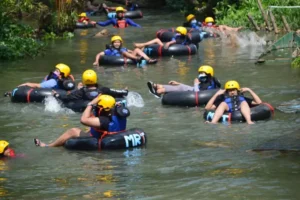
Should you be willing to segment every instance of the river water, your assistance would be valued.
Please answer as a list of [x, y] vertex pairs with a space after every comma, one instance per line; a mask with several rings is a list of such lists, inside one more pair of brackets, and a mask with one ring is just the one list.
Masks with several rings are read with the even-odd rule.
[[[13, 104], [6, 98], [1, 98], [0, 110], [1, 138], [9, 141], [18, 154], [24, 154], [20, 158], [0, 162], [0, 199], [212, 199], [298, 199], [300, 195], [299, 187], [300, 171], [299, 154], [282, 154], [277, 152], [255, 153], [248, 151], [269, 140], [288, 134], [299, 132], [300, 115], [276, 112], [272, 120], [258, 122], [251, 126], [245, 124], [219, 125], [204, 124], [203, 116], [204, 108], [183, 108], [162, 106], [160, 100], [150, 95], [145, 83], [149, 80], [166, 84], [170, 79], [192, 85], [200, 64], [208, 64], [214, 67], [216, 76], [223, 84], [230, 79], [238, 80], [242, 87], [250, 87], [266, 102], [276, 106], [283, 102], [299, 97], [299, 71], [291, 69], [289, 62], [278, 61], [255, 66], [254, 61], [266, 47], [260, 42], [242, 40], [244, 47], [234, 47], [219, 39], [208, 39], [201, 42], [198, 54], [193, 56], [159, 58], [159, 62], [142, 69], [133, 66], [100, 68], [96, 69], [101, 83], [112, 88], [121, 88], [128, 87], [132, 92], [128, 100], [136, 106], [130, 106], [131, 113], [127, 128], [139, 127], [144, 129], [148, 137], [148, 146], [139, 149], [95, 152], [81, 152], [69, 151], [63, 148], [39, 148], [34, 145], [33, 138], [37, 137], [46, 142], [51, 142], [70, 127], [84, 127], [79, 123], [80, 115], [60, 107], [55, 101], [50, 99], [46, 106], [42, 104]], [[98, 31], [91, 29], [76, 31], [76, 39], [53, 42], [44, 56], [12, 62], [0, 63], [1, 83], [3, 93], [21, 83], [29, 81], [38, 82], [58, 63], [62, 62], [71, 66], [73, 75], [79, 80], [83, 71], [92, 67], [96, 53], [102, 50], [110, 38], [92, 38], [88, 36]], [[140, 42], [154, 38], [156, 29], [167, 27], [173, 27], [181, 23], [183, 19], [180, 14], [163, 14], [156, 12], [146, 12], [143, 20], [134, 20], [143, 26], [143, 29], [129, 28], [122, 30], [108, 28], [111, 32], [120, 34], [125, 41], [125, 46], [131, 49], [133, 41]], [[262, 42], [268, 39], [262, 37]]]

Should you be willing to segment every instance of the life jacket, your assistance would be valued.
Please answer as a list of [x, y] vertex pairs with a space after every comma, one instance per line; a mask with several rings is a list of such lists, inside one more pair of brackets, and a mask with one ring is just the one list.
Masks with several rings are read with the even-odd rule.
[[[126, 130], [127, 118], [130, 114], [130, 111], [125, 107], [121, 105], [122, 106], [115, 106], [111, 111], [112, 115], [110, 117], [109, 115], [110, 121], [108, 129], [109, 130], [104, 130], [93, 127], [90, 128], [90, 132], [93, 137], [98, 138], [103, 138], [103, 136], [107, 134], [111, 134], [117, 132], [124, 131]], [[101, 116], [101, 109], [95, 109], [93, 115], [94, 116]]]
[[119, 20], [121, 19], [116, 19], [116, 23], [114, 27], [117, 28], [124, 28], [128, 27], [128, 25], [127, 20], [123, 18], [124, 19]]
[[50, 72], [49, 75], [46, 76], [42, 82], [43, 82], [47, 81], [51, 79], [55, 79], [57, 82], [56, 86], [52, 89], [54, 89], [71, 90], [75, 88], [75, 80], [73, 76], [73, 75], [70, 74], [68, 77], [59, 79], [59, 77], [55, 74], [52, 72]]
[[189, 44], [189, 40], [187, 36], [181, 36], [180, 34], [176, 34], [175, 37], [176, 44], [180, 44], [185, 45]]
[[85, 100], [92, 100], [97, 97], [100, 93], [99, 89], [98, 88], [90, 89], [86, 87], [83, 87], [83, 95], [82, 99]]
[[[108, 45], [106, 46], [107, 50], [105, 51], [105, 55], [112, 56], [122, 56], [122, 51], [120, 50], [124, 50], [127, 51], [127, 50], [126, 48], [122, 48], [122, 47], [119, 49], [114, 48], [112, 45]], [[107, 51], [108, 50], [110, 51]]]
[[78, 20], [78, 22], [82, 22], [87, 21], [87, 23], [90, 19], [86, 17], [80, 17]]
[[224, 100], [226, 104], [227, 104], [229, 108], [229, 109], [228, 113], [229, 112], [231, 113], [235, 111], [239, 111], [240, 110], [240, 106], [243, 101], [246, 101], [244, 96], [240, 95], [237, 95], [232, 97], [226, 96], [225, 95], [225, 100]]
[[216, 82], [214, 78], [209, 78], [209, 80], [205, 82], [201, 82], [198, 86], [200, 91], [207, 90], [215, 89], [218, 88]]

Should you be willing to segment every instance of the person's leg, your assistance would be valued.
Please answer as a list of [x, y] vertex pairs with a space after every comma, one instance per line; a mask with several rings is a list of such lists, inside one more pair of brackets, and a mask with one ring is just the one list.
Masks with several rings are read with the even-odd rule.
[[218, 123], [219, 120], [225, 111], [228, 111], [229, 109], [228, 105], [224, 102], [222, 102], [217, 108], [214, 115], [212, 120], [211, 122], [207, 122], [207, 123], [211, 123], [215, 124]]
[[35, 143], [37, 146], [44, 147], [48, 146], [50, 147], [54, 147], [63, 146], [64, 144], [68, 139], [75, 138], [79, 137], [81, 132], [81, 129], [77, 128], [71, 128], [64, 133], [55, 141], [49, 144], [48, 145], [44, 143], [37, 139], [35, 139]]
[[241, 112], [244, 117], [245, 118], [247, 123], [250, 124], [254, 124], [254, 123], [251, 119], [251, 113], [250, 108], [247, 102], [245, 101], [243, 101], [240, 106], [241, 106]]
[[163, 46], [163, 44], [159, 38], [156, 38], [154, 39], [144, 43], [134, 43], [134, 46], [137, 48], [142, 48], [149, 45], [153, 44], [157, 44], [161, 46]]

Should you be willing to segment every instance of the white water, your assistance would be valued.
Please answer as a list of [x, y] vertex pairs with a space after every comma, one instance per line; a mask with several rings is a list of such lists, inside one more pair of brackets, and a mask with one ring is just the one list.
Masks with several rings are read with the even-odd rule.
[[228, 43], [234, 46], [238, 46], [242, 48], [250, 46], [254, 46], [261, 47], [265, 46], [267, 43], [265, 37], [261, 37], [256, 34], [257, 33], [250, 31], [252, 32], [247, 32], [233, 33], [230, 35], [226, 36], [221, 34], [220, 36], [221, 36], [223, 43]]
[[139, 93], [135, 92], [131, 92], [133, 91], [129, 92], [127, 97], [126, 98], [127, 102], [127, 106], [130, 107], [134, 106], [135, 107], [144, 107], [144, 101], [142, 97]]
[[64, 108], [60, 102], [56, 100], [57, 99], [51, 96], [48, 97], [46, 97], [45, 100], [44, 105], [45, 103], [45, 110], [46, 112], [57, 113], [63, 113], [70, 114], [74, 113], [73, 111], [67, 108]]

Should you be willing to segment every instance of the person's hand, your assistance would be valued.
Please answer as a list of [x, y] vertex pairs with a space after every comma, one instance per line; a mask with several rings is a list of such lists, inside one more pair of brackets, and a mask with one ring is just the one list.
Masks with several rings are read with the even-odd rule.
[[83, 83], [81, 82], [79, 82], [77, 86], [78, 89], [81, 89], [83, 87]]
[[250, 92], [251, 89], [249, 88], [241, 88], [240, 91], [242, 93], [246, 92]]
[[197, 84], [199, 84], [200, 83], [198, 78], [195, 78], [194, 81], [194, 85]]
[[167, 44], [164, 44], [164, 49], [168, 49], [169, 47], [169, 43], [165, 43]]
[[96, 60], [93, 64], [93, 66], [99, 66], [99, 62], [97, 61]]
[[221, 95], [225, 93], [227, 91], [225, 89], [222, 89], [218, 90], [216, 94], [219, 95]]
[[172, 85], [179, 85], [181, 83], [171, 80], [173, 81], [169, 81], [169, 84]]
[[89, 104], [92, 104], [93, 105], [98, 103], [99, 101], [99, 97], [103, 94], [100, 93], [97, 97], [92, 100]]

